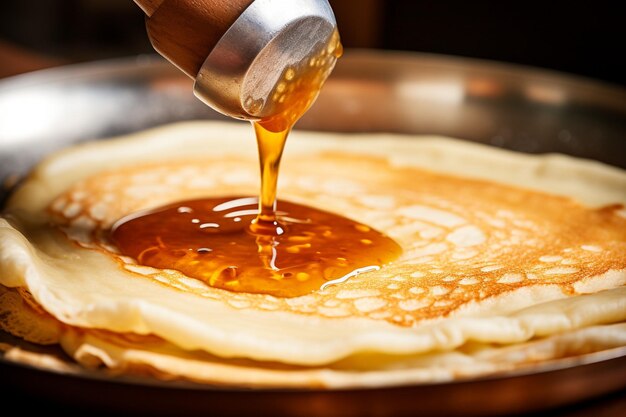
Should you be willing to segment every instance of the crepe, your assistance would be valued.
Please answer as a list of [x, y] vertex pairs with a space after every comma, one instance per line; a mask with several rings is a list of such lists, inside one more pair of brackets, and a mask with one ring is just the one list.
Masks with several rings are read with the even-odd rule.
[[386, 233], [403, 246], [404, 254], [391, 265], [301, 297], [287, 298], [223, 291], [175, 271], [144, 267], [119, 254], [109, 238], [109, 228], [118, 219], [133, 212], [181, 200], [207, 196], [256, 195], [258, 184], [256, 155], [249, 128], [232, 124], [200, 122], [169, 126], [123, 138], [79, 146], [54, 155], [38, 167], [10, 199], [0, 224], [0, 283], [6, 290], [3, 327], [24, 337], [22, 313], [41, 308], [38, 315], [49, 319], [43, 328], [81, 363], [127, 372], [148, 372], [163, 377], [180, 376], [211, 383], [263, 386], [351, 386], [380, 385], [449, 379], [495, 372], [533, 362], [538, 351], [539, 362], [624, 345], [626, 310], [626, 214], [626, 173], [600, 164], [557, 155], [528, 156], [444, 138], [389, 135], [336, 135], [295, 132], [288, 143], [279, 184], [279, 198], [340, 213]]

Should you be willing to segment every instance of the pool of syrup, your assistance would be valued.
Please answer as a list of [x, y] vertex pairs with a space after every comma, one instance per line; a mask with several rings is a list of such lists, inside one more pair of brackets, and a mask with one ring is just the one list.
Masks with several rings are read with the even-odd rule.
[[264, 293], [285, 297], [299, 296], [319, 289], [324, 285], [362, 271], [370, 271], [396, 258], [401, 250], [392, 239], [365, 225], [335, 214], [307, 206], [279, 200], [275, 220], [281, 229], [280, 233], [262, 234], [252, 231], [251, 225], [258, 215], [258, 199], [254, 197], [227, 197], [195, 200], [178, 203], [122, 219], [114, 229], [113, 238], [122, 253], [133, 257], [141, 264], [163, 269], [174, 269], [205, 282], [211, 286], [238, 292]]

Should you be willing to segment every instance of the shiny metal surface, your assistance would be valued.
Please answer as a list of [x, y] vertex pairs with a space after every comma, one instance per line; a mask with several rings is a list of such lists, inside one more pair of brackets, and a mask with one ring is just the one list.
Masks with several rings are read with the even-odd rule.
[[238, 119], [255, 120], [274, 115], [271, 94], [286, 70], [308, 60], [318, 47], [327, 43], [336, 27], [335, 17], [327, 0], [255, 0], [240, 16], [218, 42], [201, 67], [194, 86], [194, 94], [211, 107], [224, 114]]
[[[626, 92], [617, 87], [546, 71], [464, 59], [414, 54], [380, 53], [354, 51], [341, 60], [316, 104], [298, 124], [298, 128], [345, 132], [366, 131], [442, 134], [525, 152], [559, 152], [589, 158], [626, 168]], [[156, 414], [227, 415], [253, 414], [259, 410], [271, 410], [275, 416], [387, 416], [434, 415], [443, 416], [512, 414], [559, 407], [626, 389], [626, 347], [530, 367], [514, 372], [445, 384], [427, 384], [384, 389], [327, 391], [321, 390], [227, 390], [189, 383], [115, 377], [100, 371], [75, 370], [70, 374], [50, 373], [0, 358], [0, 388], [7, 398], [36, 398], [39, 403], [57, 405], [60, 409], [94, 407], [101, 411], [131, 414], [140, 410]], [[141, 58], [83, 65], [40, 72], [0, 81], [0, 180], [10, 185], [46, 154], [74, 143], [108, 137], [179, 120], [225, 118], [197, 101], [191, 94], [192, 83], [170, 65], [156, 58]], [[27, 350], [41, 349], [0, 332], [0, 346], [18, 345]], [[566, 411], [550, 411], [550, 415], [571, 416]], [[45, 349], [67, 361], [58, 349]], [[0, 189], [0, 200], [8, 195], [9, 189]]]
[[[350, 131], [442, 134], [519, 151], [532, 153], [557, 152], [584, 157], [626, 168], [626, 90], [606, 84], [547, 71], [466, 59], [414, 54], [351, 51], [340, 60], [316, 103], [295, 127], [302, 129], [346, 132]], [[72, 66], [23, 75], [0, 81], [0, 184], [9, 176], [21, 175], [46, 154], [73, 143], [132, 132], [148, 127], [182, 120], [226, 118], [201, 103], [191, 93], [193, 83], [160, 58], [145, 56], [130, 59]]]

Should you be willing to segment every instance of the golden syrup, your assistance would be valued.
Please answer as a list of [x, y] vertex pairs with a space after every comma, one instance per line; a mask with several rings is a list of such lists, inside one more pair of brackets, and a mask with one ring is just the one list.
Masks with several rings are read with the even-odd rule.
[[321, 46], [313, 57], [296, 67], [286, 69], [270, 96], [277, 115], [253, 123], [258, 145], [261, 176], [260, 198], [241, 197], [217, 198], [181, 202], [120, 220], [112, 233], [112, 238], [123, 254], [133, 257], [141, 264], [163, 269], [176, 269], [188, 276], [202, 280], [212, 286], [238, 292], [263, 293], [285, 297], [299, 296], [322, 288], [325, 284], [342, 281], [355, 274], [374, 269], [397, 258], [402, 250], [392, 239], [364, 225], [335, 214], [313, 208], [282, 201], [277, 206], [276, 195], [280, 161], [286, 140], [293, 126], [312, 104], [343, 50], [336, 31], [327, 44]]
[[252, 225], [253, 232], [263, 234], [281, 233], [280, 225], [276, 224], [275, 218], [276, 200], [276, 191], [280, 161], [287, 138], [293, 126], [310, 107], [317, 97], [324, 83], [332, 70], [337, 59], [342, 55], [343, 51], [339, 38], [338, 32], [334, 31], [328, 43], [320, 46], [319, 50], [308, 59], [300, 63], [298, 67], [287, 68], [281, 76], [270, 96], [276, 115], [253, 123], [259, 152], [261, 179], [261, 187], [259, 205], [259, 215]]
[[136, 259], [140, 264], [162, 269], [175, 269], [191, 277], [197, 278], [212, 286], [238, 292], [263, 293], [285, 297], [299, 296], [319, 289], [325, 284], [359, 271], [368, 270], [392, 261], [400, 254], [400, 248], [392, 239], [369, 227], [338, 215], [313, 208], [279, 200], [275, 221], [283, 229], [281, 234], [256, 234], [250, 231], [250, 225], [257, 215], [258, 199], [253, 197], [229, 197], [180, 202], [121, 220], [114, 230], [113, 237], [121, 252]]

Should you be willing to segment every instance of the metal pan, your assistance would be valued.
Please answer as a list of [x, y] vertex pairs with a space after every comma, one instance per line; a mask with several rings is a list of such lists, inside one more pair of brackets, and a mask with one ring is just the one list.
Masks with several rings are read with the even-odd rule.
[[[443, 134], [524, 152], [538, 153], [557, 152], [590, 158], [626, 169], [626, 90], [617, 87], [557, 73], [502, 64], [430, 55], [353, 51], [342, 59], [315, 106], [300, 122], [297, 128], [332, 131], [382, 131], [412, 133]], [[75, 368], [71, 373], [52, 372], [0, 358], [0, 390], [7, 401], [28, 409], [29, 405], [46, 405], [48, 410], [79, 411], [89, 408], [116, 414], [191, 415], [227, 415], [258, 414], [310, 416], [497, 415], [551, 409], [612, 393], [619, 398], [626, 386], [626, 348], [533, 366], [520, 371], [442, 384], [429, 384], [379, 389], [341, 390], [233, 390], [182, 382], [166, 382], [135, 378], [114, 377], [104, 372], [89, 372]], [[117, 135], [179, 120], [223, 118], [197, 101], [191, 94], [191, 81], [155, 56], [66, 67], [15, 77], [0, 82], [0, 184], [0, 201], [6, 198], [15, 182], [46, 154], [74, 143]], [[0, 344], [18, 345], [27, 350], [42, 350], [0, 331]], [[68, 360], [56, 347], [43, 350]]]

